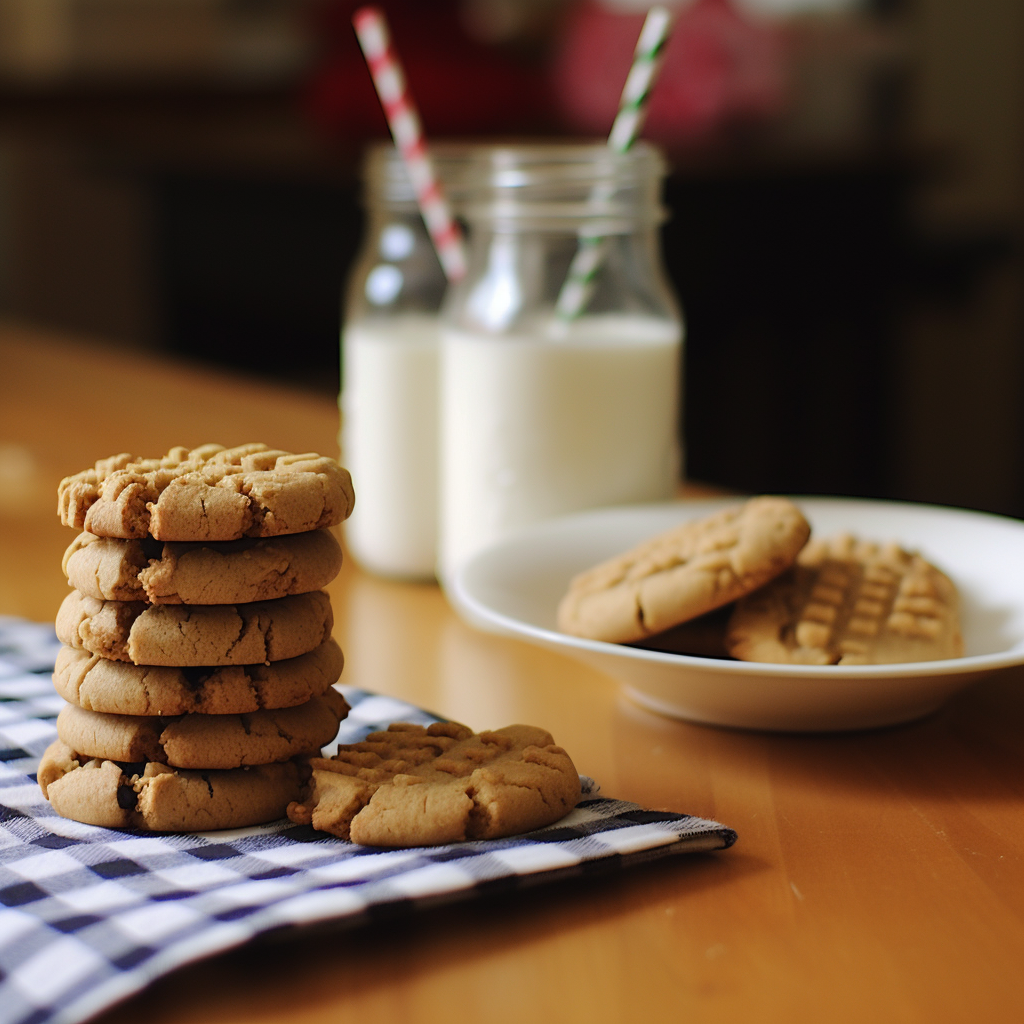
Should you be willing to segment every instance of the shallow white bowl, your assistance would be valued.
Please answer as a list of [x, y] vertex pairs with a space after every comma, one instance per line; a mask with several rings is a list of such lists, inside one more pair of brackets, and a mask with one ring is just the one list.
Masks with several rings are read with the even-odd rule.
[[953, 694], [993, 671], [1024, 664], [1024, 522], [976, 512], [903, 503], [821, 498], [795, 498], [819, 537], [846, 530], [867, 539], [897, 541], [942, 568], [959, 587], [966, 656], [958, 659], [880, 666], [790, 666], [722, 660], [658, 652], [568, 636], [556, 630], [556, 607], [573, 575], [679, 522], [737, 504], [736, 500], [692, 501], [603, 509], [551, 521], [529, 529], [472, 557], [446, 588], [450, 601], [464, 619], [477, 628], [520, 638], [569, 655], [617, 679], [635, 701], [660, 713], [701, 723], [762, 730], [813, 731], [863, 729], [910, 721], [934, 711]]

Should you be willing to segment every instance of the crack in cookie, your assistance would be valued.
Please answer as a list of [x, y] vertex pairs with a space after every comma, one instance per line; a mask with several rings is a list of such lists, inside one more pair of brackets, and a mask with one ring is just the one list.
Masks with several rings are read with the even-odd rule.
[[139, 601], [157, 604], [201, 605], [251, 603], [324, 589], [337, 575], [342, 565], [342, 549], [331, 531], [324, 529], [272, 538], [244, 538], [238, 541], [212, 542], [163, 542], [146, 539], [101, 538], [85, 531], [75, 538], [64, 554], [62, 568], [72, 587], [87, 596], [102, 600]]
[[64, 479], [58, 487], [58, 512], [62, 523], [102, 536], [128, 538], [151, 536], [165, 541], [228, 541], [248, 536], [273, 536], [305, 532], [339, 524], [350, 515], [354, 501], [350, 475], [333, 460], [313, 453], [295, 454], [274, 450], [257, 443], [229, 449], [211, 443], [192, 450], [178, 446], [161, 458], [149, 459], [123, 454], [98, 461], [94, 467]]
[[334, 624], [329, 595], [319, 591], [248, 604], [195, 606], [187, 605], [149, 605], [139, 602], [100, 601], [73, 591], [65, 599], [57, 615], [56, 628], [59, 639], [68, 646], [137, 665], [195, 667], [268, 663], [297, 657], [314, 649], [329, 639]]
[[370, 733], [363, 742], [340, 746], [334, 757], [311, 759], [312, 776], [307, 795], [287, 808], [290, 819], [365, 846], [404, 847], [495, 838], [522, 833], [554, 823], [574, 808], [580, 794], [579, 776], [568, 755], [545, 730], [520, 724], [476, 735], [465, 725], [445, 721], [425, 727], [398, 722], [382, 732]]
[[339, 691], [329, 688], [325, 693], [297, 706], [235, 715], [188, 714], [170, 717], [138, 716], [93, 712], [68, 703], [57, 716], [57, 736], [68, 746], [91, 758], [121, 762], [159, 761], [176, 768], [203, 769], [225, 769], [284, 761], [297, 756], [316, 754], [337, 735], [339, 724], [350, 709]]
[[160, 762], [128, 763], [87, 757], [58, 739], [44, 752], [37, 776], [43, 793], [58, 814], [69, 819], [108, 828], [133, 828], [165, 832], [190, 832], [243, 827], [283, 819], [288, 803], [298, 798], [309, 771], [302, 762], [292, 761], [225, 770], [199, 770], [177, 769]]

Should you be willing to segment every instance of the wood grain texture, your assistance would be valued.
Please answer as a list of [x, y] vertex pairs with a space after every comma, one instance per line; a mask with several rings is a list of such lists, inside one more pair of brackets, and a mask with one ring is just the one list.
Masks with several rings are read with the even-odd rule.
[[[347, 683], [399, 696], [480, 729], [526, 721], [547, 728], [606, 793], [642, 804], [716, 818], [739, 831], [732, 850], [637, 868], [615, 878], [583, 880], [433, 911], [354, 932], [332, 931], [258, 944], [187, 967], [99, 1018], [100, 1024], [317, 1024], [342, 1020], [425, 1022], [481, 1016], [496, 1024], [530, 1017], [567, 1022], [699, 1019], [750, 1024], [844, 1024], [873, 1019], [894, 1024], [950, 1024], [968, 1019], [1014, 1020], [1024, 1015], [1019, 965], [1024, 959], [1024, 674], [1010, 671], [960, 695], [941, 712], [914, 725], [850, 735], [788, 737], [708, 728], [663, 719], [627, 703], [612, 680], [551, 652], [473, 631], [453, 615], [437, 587], [374, 580], [348, 561], [330, 588]], [[175, 444], [263, 442], [286, 449], [337, 454], [337, 409], [329, 399], [11, 327], [0, 331], [0, 612], [51, 620], [68, 588], [59, 563], [72, 534], [56, 522], [56, 485], [61, 477], [121, 449], [157, 454]]]

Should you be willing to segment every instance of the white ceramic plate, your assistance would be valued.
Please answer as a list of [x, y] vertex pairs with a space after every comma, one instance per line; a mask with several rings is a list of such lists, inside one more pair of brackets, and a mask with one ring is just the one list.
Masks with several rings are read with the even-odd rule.
[[819, 537], [846, 529], [866, 539], [898, 541], [940, 567], [955, 581], [960, 593], [966, 656], [950, 660], [879, 666], [790, 666], [722, 660], [651, 651], [568, 636], [556, 631], [556, 607], [573, 575], [685, 519], [701, 517], [737, 502], [725, 500], [682, 502], [604, 509], [551, 521], [529, 529], [471, 558], [447, 588], [450, 601], [464, 618], [477, 628], [518, 637], [569, 655], [617, 679], [635, 701], [664, 714], [702, 723], [763, 730], [812, 731], [860, 729], [906, 722], [930, 713], [955, 693], [992, 671], [1024, 664], [1024, 522], [975, 512], [914, 504], [826, 498], [795, 498]]

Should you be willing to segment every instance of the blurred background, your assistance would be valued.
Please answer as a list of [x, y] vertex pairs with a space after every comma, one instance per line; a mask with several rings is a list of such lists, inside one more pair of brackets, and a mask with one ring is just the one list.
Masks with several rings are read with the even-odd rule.
[[[1011, 0], [688, 0], [682, 3], [645, 131], [670, 157], [663, 253], [687, 320], [684, 421], [689, 477], [742, 490], [905, 498], [1024, 515], [1024, 4]], [[338, 390], [341, 287], [360, 237], [359, 162], [366, 142], [387, 137], [386, 125], [349, 23], [357, 4], [341, 0], [0, 0], [0, 318], [88, 335], [105, 344], [173, 354], [333, 394]], [[647, 4], [612, 0], [381, 0], [430, 136], [606, 136]]]

